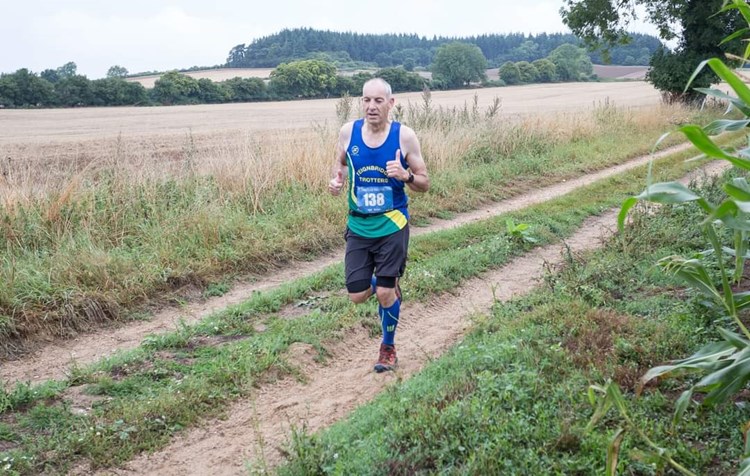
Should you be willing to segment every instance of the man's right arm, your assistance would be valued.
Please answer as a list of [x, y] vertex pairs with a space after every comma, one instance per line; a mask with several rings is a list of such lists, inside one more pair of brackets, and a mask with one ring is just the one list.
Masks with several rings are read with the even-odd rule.
[[335, 150], [335, 158], [332, 173], [333, 171], [333, 177], [329, 183], [329, 191], [332, 195], [337, 196], [343, 187], [347, 174], [347, 168], [346, 151], [348, 147], [351, 136], [352, 127], [352, 123], [347, 123], [341, 128]]

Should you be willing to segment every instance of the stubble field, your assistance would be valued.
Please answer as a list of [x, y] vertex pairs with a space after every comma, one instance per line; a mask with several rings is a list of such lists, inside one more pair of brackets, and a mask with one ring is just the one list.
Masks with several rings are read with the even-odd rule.
[[[0, 110], [0, 146], [5, 154], [12, 147], [76, 142], [123, 136], [142, 136], [158, 142], [160, 136], [225, 132], [241, 130], [260, 131], [306, 128], [312, 125], [336, 122], [336, 99], [300, 101], [184, 106], [25, 110]], [[495, 97], [501, 98], [501, 114], [508, 116], [582, 110], [609, 101], [618, 106], [644, 106], [657, 104], [660, 95], [652, 86], [644, 82], [621, 82], [617, 83], [574, 83], [544, 84], [482, 89], [432, 92], [432, 101], [435, 106], [462, 108], [466, 104], [471, 104], [476, 94], [481, 109], [490, 105]], [[422, 93], [396, 94], [397, 105], [422, 104]]]

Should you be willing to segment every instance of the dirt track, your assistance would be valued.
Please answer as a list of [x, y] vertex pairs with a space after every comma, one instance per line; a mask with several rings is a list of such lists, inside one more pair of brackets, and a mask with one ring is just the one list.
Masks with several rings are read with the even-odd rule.
[[[82, 335], [72, 340], [50, 343], [29, 356], [17, 361], [4, 362], [0, 368], [0, 380], [10, 383], [21, 381], [37, 383], [50, 379], [64, 378], [71, 366], [87, 364], [111, 355], [118, 351], [137, 347], [147, 334], [174, 331], [180, 321], [190, 325], [216, 311], [241, 302], [257, 290], [265, 290], [319, 270], [342, 259], [343, 249], [312, 262], [294, 263], [283, 269], [265, 276], [254, 277], [251, 282], [236, 284], [231, 291], [224, 295], [204, 302], [190, 304], [179, 309], [169, 308], [156, 314], [146, 321], [137, 321], [115, 329], [107, 329], [94, 333]], [[517, 210], [561, 196], [577, 188], [601, 179], [647, 163], [652, 157], [645, 156], [585, 176], [540, 189], [460, 215], [452, 220], [434, 220], [430, 226], [412, 229], [412, 236], [454, 227], [502, 213]], [[658, 154], [655, 158], [684, 148], [680, 146]]]
[[[410, 377], [461, 339], [475, 314], [488, 312], [495, 300], [503, 302], [529, 291], [542, 279], [545, 266], [556, 267], [567, 252], [562, 244], [545, 246], [512, 261], [505, 266], [465, 283], [452, 294], [436, 297], [427, 304], [405, 303], [398, 335], [400, 366], [396, 373], [374, 374], [371, 367], [379, 340], [365, 336], [365, 331], [352, 333], [343, 341], [334, 346], [329, 365], [313, 364], [314, 351], [303, 346], [292, 349], [293, 358], [308, 378], [308, 383], [301, 383], [289, 378], [259, 390], [250, 397], [233, 405], [226, 419], [213, 420], [178, 437], [167, 447], [151, 455], [142, 455], [115, 472], [107, 471], [100, 474], [165, 475], [238, 475], [247, 473], [247, 465], [264, 469], [272, 468], [284, 461], [284, 449], [292, 428], [305, 428], [310, 432], [315, 432], [343, 418], [358, 406], [364, 404], [391, 384]], [[611, 210], [599, 216], [590, 218], [565, 244], [573, 254], [597, 248], [614, 231], [618, 210]], [[726, 164], [714, 162], [696, 174], [716, 174], [724, 168]]]

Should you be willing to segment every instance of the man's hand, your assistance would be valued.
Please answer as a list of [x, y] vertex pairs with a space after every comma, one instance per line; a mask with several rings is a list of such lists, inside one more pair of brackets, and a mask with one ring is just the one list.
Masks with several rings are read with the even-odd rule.
[[337, 196], [339, 195], [344, 183], [343, 171], [339, 170], [336, 175], [329, 183], [329, 191], [332, 195]]
[[409, 177], [408, 173], [401, 164], [401, 152], [399, 148], [396, 152], [395, 159], [386, 163], [386, 170], [388, 178], [395, 178], [402, 181], [406, 181]]

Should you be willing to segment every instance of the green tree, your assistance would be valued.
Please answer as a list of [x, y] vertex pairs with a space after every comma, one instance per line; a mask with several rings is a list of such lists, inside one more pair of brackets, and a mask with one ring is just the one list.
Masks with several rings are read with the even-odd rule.
[[548, 59], [545, 58], [536, 60], [531, 64], [537, 69], [538, 75], [538, 81], [545, 83], [557, 81], [558, 78], [555, 64]]
[[521, 82], [521, 75], [520, 71], [518, 67], [515, 62], [510, 61], [506, 61], [499, 69], [499, 78], [503, 80], [506, 84], [510, 85], [517, 84]]
[[166, 105], [177, 104], [195, 103], [199, 102], [200, 88], [196, 79], [180, 73], [176, 71], [171, 71], [166, 73], [156, 80], [151, 93], [154, 100]]
[[345, 95], [352, 96], [359, 96], [363, 85], [357, 85], [352, 77], [339, 75], [337, 79], [336, 86], [333, 92], [334, 96], [341, 96]]
[[121, 78], [104, 78], [91, 81], [91, 92], [93, 96], [93, 101], [92, 105], [101, 106], [110, 106], [133, 105], [145, 103], [147, 100], [147, 93], [145, 88], [140, 83], [134, 82], [128, 82]]
[[352, 96], [361, 96], [363, 87], [366, 82], [371, 79], [375, 77], [373, 74], [366, 72], [356, 72], [351, 78], [353, 85], [353, 89], [350, 91]]
[[112, 65], [108, 70], [106, 76], [108, 78], [124, 78], [129, 74], [128, 70], [124, 67], [117, 65]]
[[56, 70], [58, 77], [60, 80], [73, 77], [77, 75], [77, 66], [75, 62], [69, 62], [57, 68]]
[[450, 88], [455, 88], [468, 85], [472, 82], [476, 82], [486, 80], [487, 61], [480, 48], [474, 45], [458, 42], [453, 42], [442, 46], [438, 49], [433, 63], [431, 69], [436, 80], [443, 82]]
[[520, 61], [515, 64], [518, 68], [520, 75], [520, 81], [524, 83], [535, 83], [539, 81], [539, 72], [534, 65], [527, 61]]
[[230, 101], [231, 95], [230, 90], [223, 84], [214, 82], [207, 78], [202, 78], [197, 80], [199, 89], [198, 95], [200, 103], [222, 103]]
[[419, 91], [423, 90], [426, 82], [425, 79], [420, 76], [416, 73], [411, 73], [400, 67], [395, 68], [386, 68], [376, 71], [374, 76], [382, 78], [388, 82], [391, 85], [393, 92], [415, 91]]
[[45, 69], [40, 73], [40, 77], [45, 80], [53, 84], [60, 80], [60, 78], [57, 70], [55, 69]]
[[23, 68], [11, 74], [4, 74], [0, 75], [0, 104], [9, 107], [25, 107], [50, 106], [53, 100], [53, 85], [49, 82], [43, 79], [31, 72], [27, 69]]
[[335, 65], [319, 60], [303, 60], [294, 62], [282, 64], [271, 72], [269, 83], [269, 87], [272, 92], [282, 97], [320, 97], [328, 95], [335, 90], [337, 78]]
[[576, 81], [588, 79], [593, 72], [593, 66], [589, 57], [584, 49], [570, 44], [563, 44], [551, 52], [548, 58], [555, 66], [558, 79], [562, 81]]
[[267, 88], [265, 82], [259, 78], [244, 78], [237, 77], [224, 81], [224, 83], [229, 92], [230, 101], [237, 102], [243, 102], [258, 101], [267, 98]]
[[94, 101], [94, 96], [92, 90], [91, 81], [84, 76], [80, 75], [61, 78], [54, 86], [55, 94], [55, 100], [57, 104], [68, 107], [93, 105]]
[[[626, 28], [636, 18], [636, 7], [645, 7], [648, 19], [659, 28], [660, 37], [665, 40], [678, 39], [678, 46], [674, 51], [662, 50], [651, 59], [651, 70], [647, 79], [668, 98], [691, 102], [700, 95], [693, 90], [683, 96], [682, 91], [699, 62], [705, 58], [722, 56], [724, 52], [738, 52], [739, 43], [737, 39], [721, 44], [722, 40], [738, 28], [740, 17], [736, 11], [714, 14], [724, 6], [724, 0], [566, 0], [566, 7], [560, 10], [564, 21], [574, 33], [582, 37], [590, 46], [602, 48], [606, 51], [613, 46], [627, 42], [629, 38]], [[704, 69], [701, 74], [693, 83], [692, 87], [706, 87], [716, 80], [717, 76], [708, 69]], [[686, 62], [684, 67], [679, 65]]]

